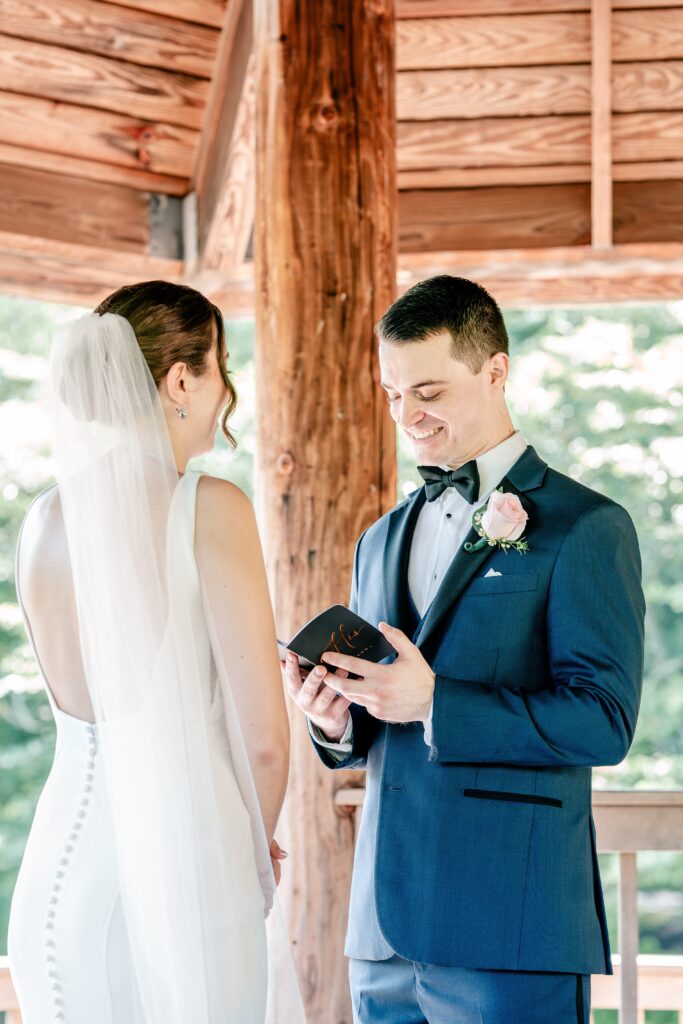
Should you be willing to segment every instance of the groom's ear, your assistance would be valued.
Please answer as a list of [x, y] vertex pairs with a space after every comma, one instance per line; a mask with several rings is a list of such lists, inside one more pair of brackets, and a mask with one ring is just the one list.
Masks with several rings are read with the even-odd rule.
[[489, 376], [490, 382], [493, 386], [499, 387], [503, 390], [508, 378], [510, 362], [509, 357], [505, 352], [497, 352], [489, 360], [486, 370]]

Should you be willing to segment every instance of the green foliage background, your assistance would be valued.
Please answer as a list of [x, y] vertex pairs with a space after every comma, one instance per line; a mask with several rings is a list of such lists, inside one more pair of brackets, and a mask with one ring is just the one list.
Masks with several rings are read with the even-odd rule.
[[[680, 624], [683, 601], [681, 558], [683, 531], [683, 303], [664, 306], [631, 306], [506, 312], [511, 341], [513, 373], [507, 390], [514, 420], [541, 455], [556, 468], [613, 497], [627, 508], [639, 529], [647, 604], [646, 680], [640, 720], [632, 750], [623, 765], [596, 772], [595, 786], [615, 788], [683, 788], [683, 640]], [[0, 684], [0, 954], [4, 953], [9, 901], [35, 806], [52, 761], [55, 740], [52, 717], [23, 630], [14, 590], [14, 550], [20, 523], [32, 498], [51, 482], [53, 469], [37, 399], [53, 326], [80, 313], [78, 309], [0, 297]], [[639, 855], [642, 952], [683, 953], [683, 855], [675, 853]], [[233, 422], [241, 444], [234, 453], [218, 434], [216, 450], [196, 463], [237, 483], [251, 495], [254, 433], [253, 323], [229, 322], [231, 360], [241, 404]], [[614, 857], [602, 857], [614, 947], [618, 948], [615, 915], [616, 862]], [[399, 499], [418, 482], [412, 455], [399, 438]]]

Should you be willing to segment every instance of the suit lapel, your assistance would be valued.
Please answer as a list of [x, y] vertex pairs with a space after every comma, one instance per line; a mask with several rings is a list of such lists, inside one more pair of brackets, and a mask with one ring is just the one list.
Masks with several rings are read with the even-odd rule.
[[[487, 545], [475, 552], [465, 551], [465, 543], [474, 543], [481, 538], [472, 527], [455, 555], [427, 612], [415, 642], [417, 646], [423, 647], [468, 584], [489, 557], [498, 549], [494, 546]], [[533, 503], [526, 492], [541, 485], [548, 465], [540, 459], [533, 448], [529, 446], [498, 486], [507, 492], [512, 492], [518, 495], [523, 506], [529, 515], [529, 527], [526, 536], [533, 536]], [[525, 557], [515, 552], [509, 552], [508, 557]]]
[[386, 615], [388, 623], [402, 629], [411, 621], [408, 602], [408, 568], [411, 542], [418, 516], [426, 500], [424, 485], [417, 490], [406, 502], [394, 510], [390, 515], [384, 550], [383, 579]]

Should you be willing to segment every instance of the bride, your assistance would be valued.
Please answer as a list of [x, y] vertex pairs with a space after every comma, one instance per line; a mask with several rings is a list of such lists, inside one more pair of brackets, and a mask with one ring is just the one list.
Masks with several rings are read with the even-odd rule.
[[93, 312], [62, 329], [52, 344], [47, 397], [58, 482], [36, 498], [25, 516], [17, 547], [17, 590], [27, 630], [58, 728], [54, 762], [39, 801], [12, 900], [8, 940], [10, 964], [24, 1024], [263, 1024], [264, 1020], [300, 1024], [304, 1018], [275, 891], [282, 853], [273, 838], [287, 782], [289, 736], [271, 606], [253, 509], [244, 492], [229, 482], [185, 469], [189, 459], [212, 448], [217, 422], [230, 443], [235, 443], [226, 423], [236, 404], [221, 312], [191, 287], [154, 281], [120, 288]]

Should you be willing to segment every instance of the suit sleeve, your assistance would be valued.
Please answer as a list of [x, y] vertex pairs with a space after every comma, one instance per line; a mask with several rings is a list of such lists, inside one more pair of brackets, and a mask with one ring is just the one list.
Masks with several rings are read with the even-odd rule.
[[625, 757], [634, 736], [642, 684], [645, 604], [641, 584], [641, 563], [636, 532], [626, 510], [612, 502], [602, 502], [584, 511], [568, 532], [557, 557], [551, 578], [546, 616], [550, 680], [547, 688], [534, 692], [523, 689], [524, 679], [505, 678], [504, 662], [495, 687], [437, 675], [433, 716], [433, 738], [430, 759], [442, 763], [493, 763], [529, 766], [562, 766], [575, 767], [617, 764]]
[[[378, 723], [362, 706], [351, 704], [350, 709], [353, 727], [350, 739], [352, 746], [350, 752], [345, 754], [319, 743], [311, 736], [312, 742], [323, 764], [332, 769], [365, 769], [368, 753], [377, 731]], [[361, 543], [365, 534], [362, 534], [357, 543], [355, 550], [351, 593], [349, 606], [353, 612], [358, 612], [359, 556]]]

